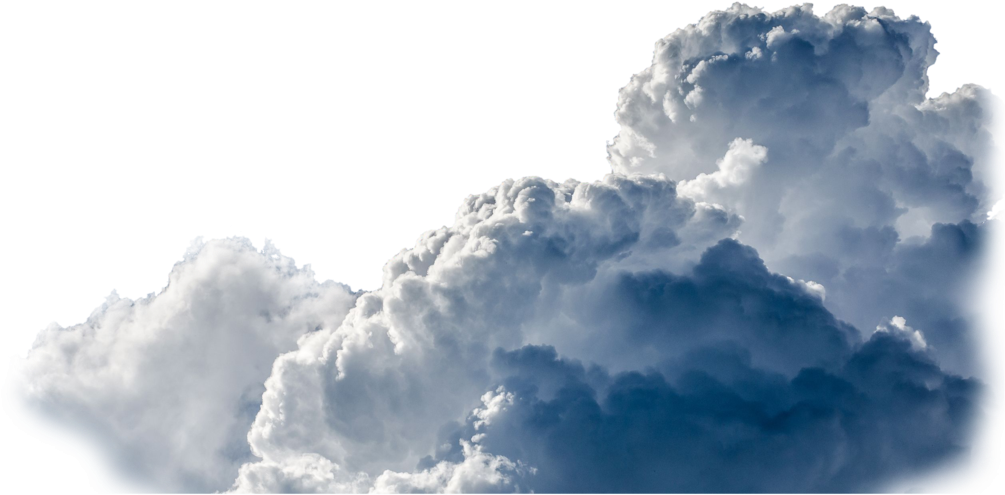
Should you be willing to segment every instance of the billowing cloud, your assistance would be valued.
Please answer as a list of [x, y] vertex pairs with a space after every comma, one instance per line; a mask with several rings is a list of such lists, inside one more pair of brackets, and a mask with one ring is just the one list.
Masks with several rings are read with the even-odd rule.
[[[488, 363], [495, 348], [517, 348], [529, 342], [552, 342], [571, 352], [590, 352], [600, 363], [628, 367], [640, 357], [635, 345], [584, 310], [610, 296], [590, 293], [602, 279], [616, 286], [621, 269], [659, 257], [669, 265], [686, 266], [702, 253], [695, 251], [733, 232], [737, 219], [718, 210], [696, 207], [692, 202], [678, 199], [670, 181], [652, 178], [625, 178], [611, 175], [601, 182], [557, 184], [535, 178], [508, 182], [484, 194], [469, 197], [452, 227], [430, 232], [412, 249], [399, 254], [386, 265], [383, 288], [363, 295], [341, 326], [323, 329], [302, 339], [298, 350], [278, 358], [266, 386], [262, 408], [248, 437], [254, 452], [263, 458], [263, 468], [299, 461], [301, 452], [318, 453], [348, 474], [364, 473], [373, 478], [386, 470], [409, 472], [436, 442], [436, 433], [448, 419], [463, 418], [495, 380]], [[657, 363], [667, 343], [654, 340], [646, 358]], [[255, 466], [247, 466], [242, 475], [257, 476]], [[839, 341], [841, 334], [838, 328], [826, 327]]]
[[[805, 7], [795, 7], [771, 14], [737, 5], [669, 35], [657, 45], [652, 66], [638, 75], [622, 90], [616, 117], [622, 129], [608, 149], [614, 169], [623, 173], [662, 173], [680, 181], [680, 191], [702, 201], [711, 201], [745, 218], [738, 239], [755, 247], [771, 268], [821, 289], [828, 310], [862, 330], [875, 328], [907, 338], [915, 349], [922, 348], [945, 369], [964, 374], [979, 374], [982, 366], [975, 361], [973, 329], [962, 306], [987, 237], [986, 214], [997, 198], [990, 193], [990, 95], [978, 86], [967, 85], [953, 93], [926, 100], [927, 70], [937, 56], [929, 26], [914, 19], [899, 19], [886, 9], [866, 10], [844, 6], [818, 18]], [[765, 157], [750, 152], [763, 146]]]
[[1002, 340], [995, 311], [1000, 306], [996, 298], [1001, 285], [1003, 224], [993, 219], [979, 224], [963, 221], [957, 224], [936, 224], [925, 241], [898, 242], [894, 232], [873, 230], [866, 233], [845, 230], [835, 235], [835, 241], [845, 248], [861, 254], [857, 263], [842, 263], [816, 252], [792, 258], [788, 273], [798, 273], [824, 285], [827, 291], [826, 306], [837, 315], [867, 333], [879, 325], [887, 325], [893, 316], [905, 317], [910, 325], [923, 331], [926, 341], [937, 348], [941, 365], [959, 375], [979, 378], [992, 386], [1002, 408], [1002, 391], [1005, 387], [1000, 370], [1003, 364]]
[[428, 232], [385, 265], [382, 288], [358, 295], [335, 283], [321, 283], [270, 247], [259, 253], [242, 240], [214, 241], [194, 250], [174, 271], [164, 292], [136, 302], [113, 298], [83, 325], [44, 331], [27, 361], [28, 395], [44, 409], [89, 427], [159, 489], [231, 490], [240, 492], [743, 491], [874, 491], [893, 479], [920, 473], [967, 449], [981, 390], [971, 325], [961, 305], [990, 228], [988, 93], [973, 85], [928, 101], [926, 71], [937, 55], [927, 23], [842, 5], [822, 18], [802, 6], [771, 13], [735, 4], [659, 41], [653, 63], [621, 91], [616, 117], [622, 129], [608, 149], [614, 173], [596, 182], [514, 179], [465, 200], [452, 225]]
[[65, 328], [53, 326], [40, 333], [25, 365], [29, 397], [46, 410], [98, 434], [108, 450], [133, 474], [152, 481], [163, 490], [213, 490], [231, 483], [239, 466], [252, 457], [245, 436], [259, 408], [264, 385], [277, 355], [296, 348], [297, 339], [322, 326], [339, 324], [353, 304], [356, 296], [341, 284], [316, 282], [310, 269], [300, 268], [269, 245], [259, 253], [247, 241], [232, 239], [196, 244], [171, 273], [168, 285], [161, 293], [137, 300], [123, 299], [114, 294], [83, 323]]
[[[498, 472], [508, 485], [528, 485], [545, 492], [642, 492], [857, 491], [874, 489], [883, 478], [928, 467], [963, 447], [977, 387], [973, 380], [945, 375], [929, 358], [911, 350], [910, 342], [882, 332], [860, 346], [841, 366], [829, 369], [809, 367], [792, 376], [758, 370], [742, 347], [722, 345], [697, 349], [660, 371], [634, 371], [612, 375], [558, 357], [553, 348], [529, 346], [509, 352], [496, 352], [494, 364], [510, 374], [502, 386], [483, 398], [485, 406], [500, 409], [487, 424], [479, 421], [478, 408], [464, 424], [444, 433], [436, 464], [416, 477], [424, 481], [432, 473], [469, 462], [472, 444], [506, 459], [520, 459], [539, 468], [533, 472]], [[446, 482], [434, 487], [414, 482], [407, 489], [428, 492], [449, 490]], [[399, 478], [398, 474], [385, 473], [381, 478]]]
[[[682, 28], [657, 43], [652, 66], [639, 73], [621, 90], [616, 118], [622, 129], [607, 149], [614, 170], [621, 173], [661, 173], [680, 182], [680, 193], [721, 206], [745, 217], [738, 239], [755, 247], [773, 270], [820, 285], [827, 291], [829, 308], [839, 317], [861, 328], [873, 328], [896, 311], [910, 321], [922, 320], [931, 333], [960, 333], [959, 285], [970, 279], [973, 260], [979, 252], [979, 227], [997, 198], [990, 194], [990, 95], [980, 87], [967, 85], [953, 93], [926, 100], [927, 72], [937, 55], [929, 25], [915, 18], [901, 19], [882, 7], [870, 12], [858, 7], [840, 6], [818, 18], [807, 4], [771, 13], [737, 4], [726, 11], [711, 13], [696, 24]], [[964, 237], [958, 249], [930, 267], [917, 265], [919, 251], [943, 248], [950, 229]], [[952, 369], [966, 373], [978, 372], [965, 350], [945, 341], [938, 351]], [[897, 287], [907, 277], [918, 278], [936, 268], [943, 276], [906, 292]], [[885, 274], [911, 264], [910, 272], [886, 278]]]

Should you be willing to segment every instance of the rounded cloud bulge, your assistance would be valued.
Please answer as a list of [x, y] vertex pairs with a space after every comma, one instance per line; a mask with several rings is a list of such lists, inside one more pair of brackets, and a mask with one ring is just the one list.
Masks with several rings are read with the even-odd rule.
[[339, 283], [318, 284], [309, 268], [300, 268], [269, 244], [260, 252], [243, 238], [194, 243], [184, 260], [173, 268], [167, 286], [160, 293], [137, 300], [119, 298], [115, 293], [83, 323], [63, 328], [54, 325], [40, 333], [24, 365], [25, 393], [37, 407], [63, 421], [94, 432], [114, 458], [131, 474], [163, 490], [214, 491], [232, 480], [241, 464], [252, 457], [246, 441], [247, 430], [258, 410], [264, 385], [277, 355], [296, 348], [298, 339], [319, 327], [339, 323], [358, 296]]
[[815, 16], [807, 5], [770, 13], [736, 4], [731, 9], [706, 15], [699, 23], [678, 30], [657, 43], [652, 66], [639, 73], [621, 90], [616, 118], [622, 129], [607, 148], [614, 171], [625, 173], [662, 173], [675, 180], [694, 182], [696, 177], [726, 176], [717, 166], [724, 156], [736, 155], [733, 143], [737, 138], [768, 149], [770, 158], [741, 181], [733, 179], [731, 193], [718, 198], [718, 202], [739, 208], [748, 218], [744, 236], [779, 251], [778, 257], [811, 247], [797, 235], [826, 214], [835, 217], [827, 224], [845, 223], [854, 226], [891, 226], [901, 238], [926, 234], [934, 222], [980, 221], [995, 202], [989, 192], [991, 96], [979, 86], [967, 85], [953, 93], [926, 100], [927, 71], [937, 57], [930, 27], [916, 18], [901, 19], [881, 7], [869, 13], [859, 7], [840, 6], [822, 17]]
[[[678, 182], [680, 194], [722, 206], [746, 219], [737, 239], [756, 248], [771, 268], [792, 277], [821, 284], [827, 291], [827, 307], [860, 329], [870, 329], [898, 313], [930, 334], [946, 365], [962, 373], [978, 373], [966, 338], [961, 339], [960, 287], [972, 282], [973, 261], [981, 250], [985, 219], [999, 198], [991, 191], [991, 94], [976, 84], [928, 100], [928, 71], [938, 56], [930, 26], [915, 17], [901, 19], [888, 9], [840, 6], [820, 17], [806, 4], [771, 13], [736, 3], [726, 11], [714, 12], [658, 41], [651, 66], [634, 76], [621, 91], [615, 116], [621, 130], [607, 148], [613, 170], [622, 174], [663, 174]], [[919, 254], [945, 248], [948, 235], [959, 245], [923, 263]], [[908, 279], [925, 278], [941, 271], [942, 276], [909, 289], [901, 285]]]
[[333, 282], [322, 282], [269, 244], [262, 251], [237, 238], [196, 243], [172, 271], [165, 290], [136, 301], [111, 296], [85, 323], [43, 330], [23, 365], [23, 393], [38, 410], [93, 433], [123, 468], [159, 491], [306, 492], [738, 492], [877, 491], [901, 479], [922, 475], [969, 451], [985, 385], [972, 319], [964, 304], [996, 221], [987, 217], [998, 198], [991, 187], [991, 94], [974, 85], [928, 100], [926, 72], [938, 55], [927, 22], [843, 5], [820, 17], [803, 5], [771, 13], [736, 3], [658, 41], [652, 63], [620, 91], [615, 118], [621, 129], [608, 147], [612, 173], [596, 181], [515, 179], [466, 198], [451, 225], [429, 231], [385, 263], [381, 288], [360, 293]]

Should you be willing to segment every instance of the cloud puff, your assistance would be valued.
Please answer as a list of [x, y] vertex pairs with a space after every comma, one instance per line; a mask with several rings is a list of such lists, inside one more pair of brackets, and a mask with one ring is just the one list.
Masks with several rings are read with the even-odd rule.
[[[377, 478], [372, 491], [382, 493], [453, 493], [468, 492], [487, 493], [523, 491], [522, 479], [535, 474], [537, 470], [519, 461], [515, 463], [505, 456], [487, 454], [480, 443], [485, 437], [485, 429], [513, 406], [514, 395], [506, 391], [505, 387], [501, 386], [496, 389], [485, 393], [481, 398], [483, 406], [472, 411], [469, 420], [473, 430], [483, 432], [471, 435], [469, 440], [461, 439], [456, 442], [460, 449], [451, 449], [451, 443], [444, 444], [440, 447], [454, 452], [453, 458], [461, 457], [459, 461], [441, 460], [430, 468], [413, 473], [399, 473], [387, 470]], [[433, 459], [427, 456], [419, 464], [429, 464]]]
[[895, 316], [887, 323], [877, 326], [876, 332], [899, 333], [910, 342], [913, 349], [918, 350], [926, 349], [928, 345], [921, 331], [908, 326], [906, 321], [903, 317]]
[[112, 299], [83, 325], [45, 330], [27, 360], [29, 396], [45, 409], [93, 428], [160, 489], [286, 492], [363, 491], [812, 491], [875, 490], [896, 477], [916, 474], [966, 450], [979, 395], [972, 334], [960, 301], [984, 250], [992, 195], [988, 188], [988, 94], [975, 85], [926, 101], [926, 71], [937, 55], [927, 23], [844, 5], [819, 18], [805, 6], [769, 13], [737, 4], [659, 41], [653, 63], [621, 90], [616, 117], [622, 129], [608, 149], [614, 173], [598, 181], [557, 183], [533, 177], [513, 180], [466, 199], [451, 226], [430, 231], [385, 264], [382, 288], [358, 295], [335, 283], [321, 283], [270, 247], [260, 253], [238, 240], [208, 242], [176, 267], [165, 292], [137, 302]]
[[278, 354], [296, 348], [298, 338], [322, 326], [339, 324], [357, 297], [341, 284], [316, 282], [309, 268], [300, 269], [269, 245], [259, 253], [246, 240], [228, 239], [198, 245], [172, 270], [168, 285], [161, 293], [134, 301], [113, 295], [83, 323], [65, 328], [54, 326], [41, 332], [28, 356], [24, 370], [29, 398], [46, 410], [95, 432], [130, 473], [154, 481], [159, 489], [211, 491], [231, 484], [240, 465], [252, 456], [245, 437], [261, 402], [264, 383]]
[[797, 280], [791, 279], [791, 277], [786, 277], [792, 282], [796, 283], [806, 291], [818, 297], [823, 301], [826, 299], [826, 288], [822, 285], [813, 281]]
[[678, 183], [677, 189], [680, 194], [699, 200], [706, 200], [724, 193], [729, 194], [729, 190], [740, 186], [749, 181], [754, 171], [762, 165], [767, 157], [767, 147], [754, 145], [752, 141], [738, 138], [729, 143], [729, 148], [724, 157], [717, 161], [718, 170], [711, 173], [702, 173], [692, 180], [683, 180]]

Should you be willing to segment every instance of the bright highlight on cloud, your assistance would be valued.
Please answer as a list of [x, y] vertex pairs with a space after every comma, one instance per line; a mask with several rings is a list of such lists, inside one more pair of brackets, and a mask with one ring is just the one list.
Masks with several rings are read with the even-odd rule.
[[697, 200], [708, 199], [717, 194], [723, 195], [723, 202], [730, 196], [730, 189], [738, 190], [765, 161], [767, 157], [767, 148], [753, 144], [751, 140], [737, 138], [729, 144], [729, 149], [723, 158], [717, 161], [718, 170], [710, 173], [701, 173], [693, 180], [682, 180], [677, 183], [677, 190], [679, 194]]
[[917, 350], [927, 349], [928, 345], [921, 331], [913, 328], [906, 324], [906, 320], [902, 317], [894, 316], [888, 323], [877, 326], [876, 332], [891, 332], [900, 333], [909, 340], [913, 348]]
[[990, 190], [989, 93], [974, 85], [928, 100], [926, 70], [936, 60], [929, 25], [888, 12], [842, 6], [820, 18], [803, 6], [769, 14], [738, 4], [660, 40], [652, 64], [621, 90], [616, 118], [622, 129], [608, 148], [614, 173], [596, 182], [513, 179], [464, 201], [453, 225], [428, 232], [385, 265], [382, 288], [358, 294], [339, 284], [319, 282], [269, 245], [261, 253], [237, 238], [197, 244], [173, 270], [167, 289], [136, 302], [112, 297], [83, 324], [42, 331], [25, 365], [25, 392], [40, 409], [94, 432], [127, 470], [158, 490], [264, 492], [873, 491], [896, 479], [923, 473], [967, 451], [982, 389], [971, 319], [961, 305], [993, 222], [988, 215], [998, 198]]

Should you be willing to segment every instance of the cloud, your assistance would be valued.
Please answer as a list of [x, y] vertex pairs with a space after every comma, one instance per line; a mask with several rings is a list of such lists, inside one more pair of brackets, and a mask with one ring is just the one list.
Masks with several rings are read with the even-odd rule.
[[[694, 25], [679, 29], [657, 43], [652, 66], [635, 75], [620, 93], [616, 118], [622, 129], [607, 149], [614, 170], [623, 173], [661, 173], [678, 181], [681, 194], [718, 205], [745, 218], [738, 240], [755, 247], [771, 268], [794, 278], [813, 281], [827, 291], [829, 307], [837, 316], [862, 328], [872, 328], [893, 315], [877, 308], [898, 306], [898, 291], [871, 291], [869, 301], [860, 300], [861, 284], [847, 278], [896, 270], [911, 243], [920, 243], [948, 224], [965, 230], [984, 221], [997, 198], [989, 191], [991, 95], [979, 86], [967, 85], [953, 93], [927, 99], [927, 70], [938, 56], [929, 25], [915, 18], [901, 19], [884, 7], [868, 12], [860, 7], [840, 6], [818, 18], [807, 4], [771, 13], [737, 4], [725, 11], [713, 12]], [[938, 315], [922, 315], [921, 307], [897, 309], [910, 320], [959, 321], [957, 292], [946, 290], [943, 298], [932, 297], [928, 304], [944, 308]], [[970, 280], [970, 256], [943, 259], [960, 280]], [[948, 365], [959, 372], [976, 373], [980, 366], [965, 365], [956, 350], [943, 347]], [[925, 285], [919, 291], [930, 292], [935, 286]]]
[[881, 332], [859, 346], [843, 365], [833, 368], [806, 368], [791, 377], [756, 369], [742, 347], [722, 345], [696, 349], [662, 373], [653, 369], [611, 375], [595, 368], [588, 372], [579, 361], [560, 358], [553, 348], [529, 346], [495, 355], [496, 365], [510, 374], [489, 397], [507, 396], [507, 407], [495, 415], [491, 424], [480, 425], [473, 413], [467, 422], [444, 434], [444, 449], [438, 452], [437, 470], [448, 462], [466, 463], [467, 438], [477, 438], [481, 448], [509, 458], [522, 458], [539, 469], [522, 473], [508, 483], [525, 483], [543, 492], [642, 492], [857, 491], [875, 487], [880, 479], [927, 467], [961, 448], [968, 429], [967, 420], [979, 386], [974, 381], [944, 374], [927, 356], [913, 350], [910, 342], [896, 335]]
[[[981, 365], [972, 358], [973, 337], [961, 308], [988, 229], [981, 225], [995, 199], [988, 187], [990, 159], [990, 94], [975, 85], [964, 86], [954, 93], [925, 100], [926, 70], [936, 59], [929, 27], [916, 19], [901, 20], [884, 8], [868, 13], [860, 8], [840, 7], [822, 17], [813, 16], [806, 6], [770, 13], [737, 5], [726, 11], [709, 14], [700, 23], [679, 30], [658, 43], [653, 65], [635, 76], [621, 92], [617, 117], [622, 129], [609, 148], [613, 169], [625, 173], [661, 173], [678, 180], [680, 193], [742, 215], [745, 222], [736, 238], [756, 248], [770, 268], [815, 286], [828, 296], [827, 309], [861, 329], [873, 328], [896, 312], [946, 338], [936, 349], [944, 366], [964, 374], [980, 373]], [[962, 240], [957, 249], [917, 260], [921, 253], [943, 245], [951, 235]], [[700, 88], [700, 103], [687, 97]], [[934, 270], [940, 277], [925, 277]]]
[[894, 316], [901, 316], [922, 330], [943, 368], [966, 375], [980, 375], [983, 369], [975, 355], [977, 337], [966, 304], [986, 251], [993, 222], [980, 224], [963, 221], [958, 224], [934, 224], [927, 238], [916, 238], [893, 242], [898, 238], [886, 230], [868, 230], [862, 234], [850, 229], [833, 240], [850, 253], [858, 252], [862, 261], [840, 268], [840, 264], [817, 254], [793, 257], [791, 265], [800, 267], [802, 275], [825, 284], [827, 291], [827, 306], [837, 315], [844, 315], [860, 329], [870, 329], [887, 322]]
[[134, 301], [113, 295], [83, 323], [65, 328], [54, 326], [41, 333], [28, 356], [24, 369], [28, 397], [45, 411], [95, 432], [130, 474], [153, 481], [162, 490], [212, 490], [231, 484], [240, 465], [252, 457], [245, 436], [260, 406], [264, 383], [278, 354], [296, 348], [298, 338], [322, 325], [338, 325], [357, 297], [341, 284], [317, 284], [309, 268], [299, 269], [270, 245], [258, 252], [244, 239], [227, 239], [198, 245], [171, 271], [168, 286], [158, 294]]
[[694, 179], [680, 181], [677, 186], [679, 194], [698, 200], [707, 199], [725, 189], [735, 188], [742, 185], [748, 181], [755, 170], [761, 166], [767, 158], [767, 148], [760, 146], [754, 145], [752, 141], [738, 138], [729, 143], [729, 148], [724, 157], [717, 161], [718, 170], [709, 174], [701, 173]]
[[260, 253], [242, 240], [213, 241], [195, 249], [176, 267], [164, 292], [136, 302], [113, 297], [83, 325], [45, 330], [27, 359], [28, 396], [43, 409], [97, 431], [127, 466], [162, 490], [451, 492], [456, 491], [875, 491], [894, 478], [918, 474], [967, 450], [981, 390], [971, 325], [962, 304], [985, 249], [994, 197], [988, 186], [990, 94], [974, 85], [928, 100], [926, 70], [937, 57], [928, 24], [844, 5], [819, 18], [806, 5], [772, 13], [736, 4], [658, 42], [652, 66], [635, 75], [620, 94], [616, 118], [622, 129], [608, 148], [614, 173], [596, 181], [510, 180], [464, 201], [452, 225], [428, 232], [385, 264], [381, 289], [359, 294], [332, 282], [320, 283], [269, 245]]
[[801, 287], [807, 292], [819, 297], [821, 301], [825, 301], [826, 297], [826, 288], [822, 285], [813, 281], [797, 280], [791, 279], [791, 277], [787, 277], [789, 281], [795, 283]]
[[570, 335], [587, 304], [595, 304], [583, 290], [602, 278], [617, 283], [613, 272], [659, 255], [669, 265], [686, 266], [702, 255], [696, 249], [727, 236], [735, 229], [736, 219], [724, 214], [709, 215], [690, 201], [677, 199], [671, 182], [662, 179], [609, 176], [603, 182], [559, 184], [532, 178], [510, 181], [481, 195], [469, 197], [452, 227], [430, 232], [412, 249], [395, 256], [386, 266], [383, 288], [363, 295], [342, 325], [325, 328], [302, 339], [297, 350], [278, 358], [266, 386], [262, 408], [248, 437], [254, 451], [266, 463], [281, 464], [305, 451], [320, 454], [347, 472], [377, 476], [385, 470], [407, 472], [428, 452], [445, 420], [463, 417], [493, 380], [488, 365], [493, 349], [518, 347], [532, 341], [561, 342], [563, 347], [602, 350], [606, 343], [613, 349], [596, 356], [612, 363], [627, 363], [632, 357], [618, 334], [604, 332], [604, 325], [584, 327]]
[[[651, 231], [646, 220], [654, 204], [684, 232], [703, 219], [690, 199], [675, 196], [662, 179], [609, 177], [602, 183], [555, 184], [530, 178], [508, 184], [468, 200], [453, 227], [433, 232], [388, 264], [384, 288], [364, 295], [341, 327], [314, 333], [297, 351], [278, 358], [249, 440], [262, 461], [244, 466], [235, 489], [250, 485], [245, 479], [300, 460], [303, 452], [317, 453], [335, 467], [328, 474], [340, 484], [365, 475], [380, 489], [435, 492], [453, 490], [628, 491], [846, 490], [873, 487], [892, 476], [915, 473], [964, 449], [977, 384], [938, 368], [932, 356], [914, 351], [906, 333], [881, 332], [864, 343], [858, 330], [832, 316], [817, 293], [767, 269], [755, 250], [725, 236], [692, 258], [675, 232]], [[848, 404], [815, 404], [810, 379], [847, 389]], [[634, 259], [653, 260], [659, 252], [676, 271], [640, 268]], [[563, 424], [565, 399], [578, 407], [568, 414], [597, 421]], [[889, 458], [875, 459], [848, 453], [875, 450], [889, 453]], [[668, 470], [702, 475], [668, 477]], [[560, 352], [588, 364], [556, 358]], [[917, 404], [910, 394], [931, 396]], [[902, 421], [907, 425], [877, 436]], [[506, 420], [518, 409], [520, 420]]]
[[[506, 457], [485, 453], [480, 442], [485, 439], [486, 433], [476, 433], [468, 439], [461, 439], [455, 443], [460, 446], [460, 461], [441, 460], [431, 467], [414, 473], [399, 473], [388, 470], [381, 474], [374, 483], [373, 491], [379, 493], [492, 493], [524, 491], [520, 480], [537, 472], [536, 468], [529, 468], [520, 461], [515, 463]], [[497, 418], [513, 406], [514, 395], [506, 391], [505, 387], [500, 386], [496, 390], [487, 392], [481, 397], [483, 407], [474, 409], [470, 416], [470, 425], [474, 431], [483, 431]], [[442, 445], [457, 454], [448, 442]], [[423, 461], [427, 464], [431, 459], [427, 457]]]

